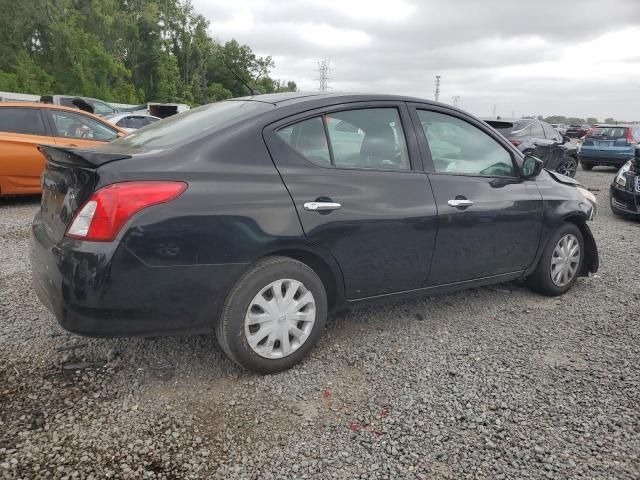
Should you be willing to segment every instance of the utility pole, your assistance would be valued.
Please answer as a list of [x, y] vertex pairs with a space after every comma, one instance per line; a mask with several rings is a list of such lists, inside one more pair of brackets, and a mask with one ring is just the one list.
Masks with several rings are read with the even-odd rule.
[[440, 87], [441, 77], [440, 75], [436, 75], [435, 80], [435, 90], [434, 97], [435, 101], [439, 101], [440, 91]]
[[461, 96], [457, 95], [452, 97], [453, 102], [453, 106], [456, 107], [457, 107], [459, 103], [460, 97]]
[[497, 109], [496, 104], [493, 104], [492, 117], [496, 117]]
[[515, 112], [513, 109], [511, 112], [511, 118], [515, 118]]
[[329, 87], [328, 86], [330, 67], [330, 60], [324, 59], [319, 61], [318, 60], [319, 83], [319, 91], [326, 92]]

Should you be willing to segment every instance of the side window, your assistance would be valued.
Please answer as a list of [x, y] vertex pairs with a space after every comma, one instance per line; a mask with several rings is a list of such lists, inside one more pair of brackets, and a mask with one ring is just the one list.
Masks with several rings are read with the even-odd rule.
[[117, 131], [89, 117], [76, 113], [58, 110], [50, 111], [54, 126], [54, 135], [59, 137], [78, 138], [101, 141], [110, 141], [117, 137]]
[[287, 143], [293, 149], [309, 161], [320, 166], [327, 167], [331, 167], [331, 159], [324, 129], [323, 122], [321, 117], [315, 117], [284, 128], [277, 131], [277, 135]]
[[130, 117], [124, 117], [116, 123], [117, 126], [121, 128], [132, 128], [131, 126]]
[[46, 135], [46, 132], [40, 109], [36, 108], [0, 108], [0, 131], [14, 133], [36, 135]]
[[556, 141], [556, 142], [561, 140], [557, 131], [551, 126], [547, 124], [544, 123], [542, 124], [546, 138], [552, 140]]
[[436, 173], [460, 174], [486, 176], [514, 176], [514, 168], [510, 153], [494, 139], [478, 128], [454, 116], [425, 110], [418, 110], [418, 116], [426, 137]]
[[410, 170], [410, 165], [406, 141], [398, 110], [394, 108], [371, 108], [336, 112], [324, 116], [330, 142], [334, 165], [339, 168], [357, 168], [387, 170]]
[[539, 123], [533, 123], [530, 128], [531, 128], [531, 136], [534, 138], [545, 138], [544, 132], [541, 124]]

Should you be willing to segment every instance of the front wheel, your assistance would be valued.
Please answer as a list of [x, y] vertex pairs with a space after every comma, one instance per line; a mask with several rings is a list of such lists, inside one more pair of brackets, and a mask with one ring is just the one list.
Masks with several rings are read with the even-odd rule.
[[573, 178], [575, 177], [577, 169], [577, 161], [574, 157], [568, 156], [556, 169], [557, 172], [563, 175]]
[[244, 274], [232, 289], [225, 303], [223, 313], [217, 324], [216, 331], [218, 342], [228, 357], [244, 368], [261, 373], [274, 373], [288, 369], [302, 360], [308, 353], [321, 335], [327, 317], [327, 299], [324, 285], [316, 273], [306, 265], [290, 258], [273, 256], [260, 261]]
[[536, 269], [531, 276], [527, 278], [526, 283], [533, 290], [544, 295], [553, 296], [561, 295], [569, 290], [576, 281], [582, 268], [584, 257], [584, 245], [582, 233], [576, 225], [571, 223], [564, 223], [551, 237], [542, 254]]

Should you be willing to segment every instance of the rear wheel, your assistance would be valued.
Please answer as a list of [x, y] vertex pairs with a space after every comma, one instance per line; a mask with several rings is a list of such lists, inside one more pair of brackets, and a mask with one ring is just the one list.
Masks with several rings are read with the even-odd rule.
[[327, 312], [327, 301], [325, 289], [321, 280], [313, 270], [301, 262], [285, 257], [269, 257], [257, 263], [235, 284], [226, 301], [223, 313], [217, 324], [216, 332], [219, 344], [228, 357], [244, 368], [261, 373], [275, 373], [289, 368], [301, 361], [309, 352], [321, 334], [325, 324]]
[[556, 171], [561, 174], [568, 176], [572, 178], [575, 177], [577, 169], [577, 160], [573, 157], [567, 156], [565, 160], [556, 168]]
[[573, 223], [564, 223], [551, 237], [543, 252], [535, 271], [526, 281], [529, 288], [539, 293], [550, 296], [555, 296], [563, 294], [571, 288], [577, 279], [584, 261], [584, 244], [581, 230]]
[[581, 166], [583, 170], [589, 171], [593, 169], [594, 165], [589, 163], [581, 162]]

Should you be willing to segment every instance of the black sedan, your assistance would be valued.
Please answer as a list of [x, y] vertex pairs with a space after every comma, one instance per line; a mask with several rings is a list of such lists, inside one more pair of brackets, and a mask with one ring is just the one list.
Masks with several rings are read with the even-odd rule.
[[586, 222], [596, 213], [595, 197], [572, 179], [543, 170], [540, 159], [525, 156], [487, 124], [458, 109], [420, 99], [381, 95], [287, 93], [248, 97], [211, 104], [171, 117], [105, 146], [87, 149], [40, 146], [47, 159], [41, 208], [32, 225], [31, 259], [36, 292], [66, 329], [83, 334], [101, 336], [215, 332], [225, 354], [243, 367], [260, 372], [275, 372], [291, 367], [306, 356], [321, 334], [328, 313], [346, 307], [444, 292], [521, 279], [542, 295], [559, 295], [568, 291], [578, 278], [598, 270], [598, 250]]

